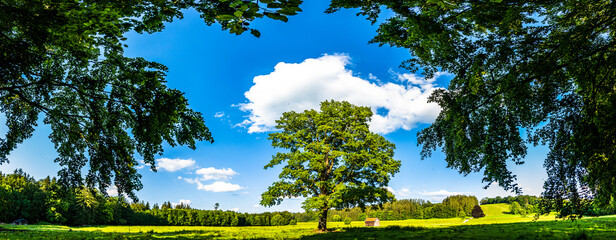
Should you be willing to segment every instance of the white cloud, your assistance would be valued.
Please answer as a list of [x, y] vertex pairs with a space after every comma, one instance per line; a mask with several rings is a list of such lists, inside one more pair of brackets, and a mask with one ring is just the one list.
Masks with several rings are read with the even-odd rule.
[[452, 192], [445, 190], [438, 190], [440, 191], [426, 192], [421, 192], [418, 194], [425, 196], [441, 196], [445, 197], [448, 196], [457, 195], [470, 194], [467, 192]]
[[171, 203], [174, 208], [175, 206], [180, 204], [181, 203], [185, 205], [189, 205], [191, 204], [191, 200], [181, 199], [180, 199], [178, 203], [173, 202]]
[[191, 184], [195, 184], [197, 185], [197, 189], [205, 191], [216, 192], [231, 192], [240, 190], [245, 188], [239, 185], [226, 182], [222, 181], [216, 181], [210, 184], [203, 184], [202, 179], [196, 178], [185, 178], [179, 177], [177, 178], [183, 180], [186, 182]]
[[146, 165], [143, 159], [142, 159], [138, 161], [139, 163], [139, 165], [134, 168], [136, 169], [143, 169], [145, 166]]
[[[380, 133], [388, 133], [401, 128], [407, 130], [411, 129], [419, 123], [432, 123], [441, 109], [434, 103], [427, 103], [427, 99], [436, 88], [433, 83], [435, 79], [426, 79], [410, 74], [394, 74], [400, 83], [376, 83], [354, 76], [351, 70], [346, 69], [346, 65], [350, 64], [350, 56], [337, 54], [339, 55], [327, 55], [314, 59], [307, 59], [298, 64], [280, 62], [275, 66], [274, 71], [267, 75], [256, 76], [253, 80], [254, 84], [244, 95], [249, 101], [238, 105], [241, 110], [249, 113], [248, 119], [237, 125], [248, 127], [248, 133], [270, 131], [274, 130], [275, 122], [284, 112], [293, 110], [298, 112], [310, 109], [318, 109], [320, 102], [331, 99], [348, 101], [356, 105], [372, 107], [373, 112], [381, 111], [374, 115], [370, 124], [371, 130]], [[369, 75], [369, 79], [377, 79], [374, 75]]]
[[449, 196], [456, 195], [471, 195], [474, 193], [470, 192], [452, 192], [445, 190], [438, 190], [440, 191], [425, 192], [427, 191], [421, 192], [418, 193], [423, 196], [429, 200], [439, 202], [443, 200], [445, 198]]
[[207, 167], [209, 168], [204, 168], [198, 169], [195, 173], [199, 175], [201, 175], [201, 180], [205, 181], [210, 180], [228, 180], [233, 176], [239, 174], [233, 170], [229, 168], [226, 168], [218, 169], [211, 167]]
[[239, 208], [233, 208], [229, 210], [236, 212], [239, 212]]
[[113, 185], [108, 188], [107, 187], [106, 193], [110, 196], [118, 196], [118, 190], [117, 186]]
[[262, 207], [262, 206], [258, 204], [254, 204], [253, 206], [254, 208], [258, 208]]
[[178, 159], [158, 158], [160, 159], [156, 159], [158, 168], [163, 169], [170, 172], [174, 172], [181, 169], [185, 168], [192, 167], [195, 165], [195, 161], [191, 159]]
[[220, 118], [225, 116], [225, 113], [223, 112], [219, 112], [215, 113], [214, 117], [216, 118]]
[[403, 198], [410, 197], [411, 195], [411, 193], [409, 189], [407, 188], [403, 188], [397, 191], [390, 187], [386, 187], [386, 189], [392, 193], [398, 198]]
[[199, 190], [215, 192], [228, 192], [237, 191], [243, 189], [243, 187], [239, 186], [239, 185], [221, 181], [217, 181], [213, 183], [205, 185], [200, 182], [197, 182], [198, 188]]

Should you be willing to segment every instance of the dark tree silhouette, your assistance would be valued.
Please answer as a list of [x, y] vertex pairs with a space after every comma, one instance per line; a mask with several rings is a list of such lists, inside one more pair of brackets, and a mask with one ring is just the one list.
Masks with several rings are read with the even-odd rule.
[[472, 217], [474, 218], [478, 218], [485, 217], [485, 213], [484, 215], [482, 208], [478, 205], [475, 205], [472, 211]]

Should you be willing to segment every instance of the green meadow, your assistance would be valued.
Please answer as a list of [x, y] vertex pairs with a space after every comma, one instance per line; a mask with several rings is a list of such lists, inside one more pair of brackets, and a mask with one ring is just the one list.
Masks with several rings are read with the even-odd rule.
[[349, 226], [339, 222], [331, 222], [327, 224], [331, 232], [316, 232], [317, 223], [311, 222], [285, 226], [255, 227], [218, 227], [196, 226], [100, 226], [72, 227], [56, 225], [29, 225], [25, 226], [3, 225], [0, 231], [0, 239], [496, 239], [616, 239], [616, 215], [591, 218], [584, 218], [576, 221], [555, 219], [555, 215], [542, 216], [536, 220], [531, 216], [524, 217], [517, 215], [507, 214], [509, 204], [492, 204], [482, 206], [487, 217], [476, 219], [465, 219], [461, 218], [390, 221], [382, 221], [380, 227], [363, 227], [363, 222], [355, 221]]

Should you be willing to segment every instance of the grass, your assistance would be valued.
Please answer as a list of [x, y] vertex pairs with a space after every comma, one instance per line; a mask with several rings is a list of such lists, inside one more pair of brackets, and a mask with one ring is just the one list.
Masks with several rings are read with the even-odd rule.
[[585, 218], [574, 222], [567, 220], [555, 220], [554, 215], [543, 216], [537, 221], [533, 221], [533, 217], [524, 217], [503, 213], [509, 210], [507, 204], [493, 204], [482, 206], [487, 217], [476, 219], [471, 219], [465, 223], [463, 218], [391, 221], [381, 221], [381, 227], [363, 227], [363, 222], [358, 221], [352, 222], [351, 226], [347, 226], [340, 222], [333, 222], [327, 223], [332, 232], [320, 233], [315, 230], [317, 223], [299, 223], [293, 226], [261, 227], [221, 227], [187, 226], [105, 226], [71, 227], [56, 225], [34, 225], [22, 226], [6, 225], [0, 226], [0, 239], [303, 239], [307, 240], [320, 239], [386, 239], [390, 240], [399, 239], [509, 239], [616, 239], [616, 216], [608, 216], [596, 218]]

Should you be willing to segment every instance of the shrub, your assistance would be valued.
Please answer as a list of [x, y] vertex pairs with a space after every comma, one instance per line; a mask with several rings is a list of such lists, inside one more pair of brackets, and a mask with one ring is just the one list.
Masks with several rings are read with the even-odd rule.
[[340, 222], [342, 220], [341, 216], [337, 215], [335, 215], [332, 217], [332, 221], [335, 222]]
[[515, 202], [511, 203], [511, 204], [509, 209], [511, 214], [520, 214], [520, 210], [522, 209], [519, 203], [518, 202]]
[[291, 220], [289, 223], [289, 225], [297, 225], [297, 224], [296, 220]]
[[284, 221], [283, 217], [281, 215], [277, 214], [271, 219], [271, 225], [274, 226], [278, 226], [285, 225], [283, 221]]
[[344, 222], [346, 225], [350, 225], [352, 221], [352, 219], [348, 217], [347, 216], [344, 220]]
[[482, 208], [478, 205], [475, 205], [473, 209], [472, 210], [472, 217], [474, 218], [478, 218], [485, 217], [485, 213], [484, 215]]

